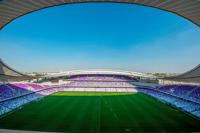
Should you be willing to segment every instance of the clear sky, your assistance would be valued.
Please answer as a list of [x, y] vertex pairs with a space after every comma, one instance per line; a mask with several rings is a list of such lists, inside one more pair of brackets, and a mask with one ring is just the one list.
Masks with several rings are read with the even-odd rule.
[[49, 8], [34, 12], [19, 18], [7, 25], [0, 33], [0, 57], [9, 65], [22, 72], [44, 71], [45, 72], [80, 69], [104, 69], [127, 70], [143, 72], [175, 72], [180, 73], [189, 70], [200, 63], [200, 28], [187, 20], [176, 15], [168, 12], [148, 7], [134, 5], [114, 3], [86, 3], [82, 4], [72, 4], [54, 7]]

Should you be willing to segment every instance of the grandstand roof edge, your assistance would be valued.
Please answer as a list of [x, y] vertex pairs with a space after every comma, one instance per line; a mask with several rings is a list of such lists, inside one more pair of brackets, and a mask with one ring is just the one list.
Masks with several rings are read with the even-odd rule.
[[50, 74], [44, 77], [58, 77], [67, 76], [76, 75], [91, 74], [113, 74], [120, 75], [135, 76], [141, 77], [152, 78], [156, 78], [152, 75], [151, 75], [143, 73], [128, 71], [117, 70], [113, 70], [97, 69], [99, 70], [95, 69], [97, 70], [79, 70], [65, 71], [56, 73]]

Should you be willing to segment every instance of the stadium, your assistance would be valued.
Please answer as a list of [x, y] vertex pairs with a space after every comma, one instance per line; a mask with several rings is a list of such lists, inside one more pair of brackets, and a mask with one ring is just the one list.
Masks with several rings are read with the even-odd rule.
[[[0, 59], [0, 132], [5, 132], [9, 133], [14, 132], [89, 132], [93, 133], [100, 132], [200, 132], [200, 65], [199, 65], [188, 71], [178, 75], [161, 78], [154, 75], [140, 72], [105, 69], [77, 70], [66, 71], [51, 73], [44, 75], [34, 76], [22, 73], [6, 64], [4, 60]], [[15, 19], [34, 11], [48, 7], [70, 3], [89, 2], [84, 0], [78, 1], [47, 0], [41, 1], [10, 1], [2, 0], [0, 3], [0, 29], [6, 28], [6, 25]], [[148, 1], [139, 0], [135, 1], [127, 1], [127, 3], [136, 4], [153, 7], [174, 13], [187, 19], [198, 26], [200, 26], [200, 2], [195, 0], [177, 1], [170, 0], [165, 2], [156, 0]], [[116, 0], [111, 0], [111, 2], [125, 2]]]

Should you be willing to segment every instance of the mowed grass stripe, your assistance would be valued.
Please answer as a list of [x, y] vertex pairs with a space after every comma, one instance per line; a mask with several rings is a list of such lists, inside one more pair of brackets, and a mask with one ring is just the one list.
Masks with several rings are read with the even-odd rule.
[[191, 117], [164, 104], [144, 94], [140, 93], [124, 93], [116, 92], [118, 93], [106, 92], [59, 92], [52, 95], [46, 97], [40, 101], [29, 104], [7, 116], [0, 119], [0, 128], [15, 129], [41, 131], [51, 131], [80, 132], [115, 132], [146, 131], [200, 131], [200, 121]]
[[[157, 102], [154, 102], [154, 99], [148, 98], [142, 96], [144, 95], [140, 95], [140, 96], [133, 98], [135, 97], [127, 98], [128, 101], [130, 101], [126, 103], [135, 104], [132, 106], [138, 106], [138, 112], [135, 114], [139, 114], [137, 118], [137, 119], [141, 119], [141, 120], [142, 121], [138, 120], [136, 121], [140, 122], [139, 125], [143, 124], [144, 125], [145, 125], [147, 129], [152, 126], [153, 128], [150, 129], [158, 129], [156, 130], [161, 131], [163, 130], [163, 126], [168, 125], [173, 126], [174, 124], [170, 119], [170, 122], [167, 121], [168, 117], [166, 118], [165, 114], [161, 114], [163, 113], [161, 108], [157, 106]], [[151, 104], [150, 106], [147, 104]], [[163, 120], [163, 116], [165, 116], [164, 118]], [[158, 114], [159, 111], [159, 116]], [[159, 123], [157, 122], [160, 121]], [[142, 119], [140, 118], [144, 118]]]

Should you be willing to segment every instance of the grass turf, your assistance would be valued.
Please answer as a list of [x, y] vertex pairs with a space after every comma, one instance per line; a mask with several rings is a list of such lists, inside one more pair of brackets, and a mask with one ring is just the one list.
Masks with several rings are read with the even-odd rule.
[[191, 117], [160, 102], [144, 94], [140, 93], [132, 93], [92, 92], [59, 92], [52, 95], [48, 96], [41, 100], [37, 102], [32, 103], [25, 106], [21, 109], [14, 112], [0, 119], [0, 128], [23, 130], [48, 131], [80, 132], [112, 132], [153, 131], [157, 131], [161, 132], [166, 131], [200, 131], [200, 121]]

